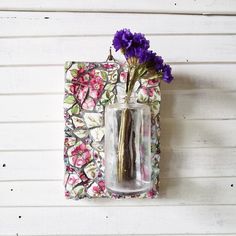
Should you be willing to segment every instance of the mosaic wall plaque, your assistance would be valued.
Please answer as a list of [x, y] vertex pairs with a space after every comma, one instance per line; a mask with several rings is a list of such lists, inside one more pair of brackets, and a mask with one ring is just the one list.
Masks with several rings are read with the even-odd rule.
[[[65, 87], [64, 108], [65, 128], [64, 151], [65, 175], [64, 181], [66, 197], [74, 199], [102, 197], [107, 198], [122, 198], [125, 197], [116, 194], [110, 194], [106, 189], [104, 179], [104, 116], [104, 107], [108, 104], [116, 102], [118, 97], [124, 93], [127, 74], [127, 69], [124, 65], [117, 62], [104, 62], [100, 63], [94, 62], [65, 62]], [[142, 80], [136, 83], [135, 90], [138, 102], [150, 105], [152, 116], [152, 141], [151, 145], [152, 161], [152, 175], [153, 187], [149, 192], [137, 195], [127, 196], [124, 198], [130, 198], [134, 197], [143, 198], [147, 197], [154, 198], [158, 196], [159, 170], [160, 149], [159, 144], [160, 131], [159, 126], [159, 113], [161, 96], [160, 95], [160, 80]]]

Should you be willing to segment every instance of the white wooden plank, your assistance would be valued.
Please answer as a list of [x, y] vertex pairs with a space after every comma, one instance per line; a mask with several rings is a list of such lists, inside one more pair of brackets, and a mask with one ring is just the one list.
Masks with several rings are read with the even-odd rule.
[[[230, 16], [213, 16], [209, 17], [198, 15], [187, 15], [143, 14], [133, 14], [119, 13], [115, 14], [111, 13], [54, 13], [50, 12], [46, 13], [36, 12], [0, 12], [0, 23], [1, 33], [0, 37], [43, 36], [81, 35], [112, 35], [119, 29], [126, 27], [130, 28], [133, 32], [142, 32], [146, 34], [198, 34], [229, 34], [236, 33], [236, 17]], [[140, 16], [142, 18], [142, 22], [140, 25]], [[94, 22], [88, 26], [88, 22]]]
[[[218, 177], [220, 176], [225, 177], [236, 176], [235, 170], [236, 168], [236, 152], [235, 148], [226, 148], [182, 149], [174, 149], [172, 150], [163, 148], [161, 151], [161, 160], [160, 164], [161, 170], [161, 177], [164, 178], [210, 177]], [[29, 151], [7, 152], [0, 152], [0, 180], [4, 181], [23, 180], [58, 180], [62, 178], [64, 172], [63, 151], [61, 147], [61, 150], [55, 151]]]
[[95, 0], [85, 1], [70, 1], [70, 5], [67, 0], [53, 0], [49, 1], [43, 0], [34, 1], [21, 0], [19, 5], [19, 1], [13, 0], [1, 0], [0, 5], [0, 10], [11, 10], [44, 11], [91, 11], [114, 12], [154, 12], [161, 13], [165, 12], [176, 13], [191, 13], [200, 14], [204, 13], [215, 14], [235, 14], [236, 8], [235, 1], [231, 0], [224, 0], [226, 1], [218, 0], [213, 1], [209, 0], [200, 0], [196, 1], [192, 0], [157, 0], [138, 1], [134, 4], [132, 0], [120, 0], [119, 2], [115, 1], [100, 0], [99, 2]]
[[[170, 148], [179, 147], [189, 148], [200, 147], [206, 148], [207, 147], [236, 147], [236, 120], [188, 120], [166, 119], [161, 122], [162, 131], [161, 142], [162, 147], [166, 147]], [[0, 146], [0, 150], [34, 150], [61, 149], [63, 146], [63, 122], [52, 123], [4, 123], [0, 124], [0, 131], [1, 137], [5, 137], [1, 141]]]
[[60, 66], [53, 66], [47, 67], [49, 66], [27, 67], [0, 67], [0, 80], [5, 82], [1, 84], [0, 89], [0, 94], [6, 94], [11, 93], [9, 94], [20, 93], [31, 93], [29, 94], [36, 93], [56, 93], [60, 92], [63, 93], [64, 89], [64, 66], [62, 65]]
[[177, 90], [194, 89], [198, 90], [199, 89], [209, 89], [236, 90], [236, 82], [235, 78], [236, 70], [236, 64], [195, 64], [191, 65], [189, 64], [187, 65], [173, 65], [173, 73], [176, 79], [170, 84], [162, 83], [161, 89], [168, 90]]
[[236, 145], [235, 133], [236, 133], [236, 120], [207, 120], [203, 121], [191, 120], [193, 121], [187, 120], [184, 121], [180, 120], [176, 120], [170, 119], [161, 121], [162, 133], [161, 139], [161, 143], [162, 147], [192, 147], [190, 148], [197, 147], [235, 147]]
[[[25, 93], [29, 94], [36, 93], [63, 93], [64, 89], [64, 73], [63, 64], [57, 66], [15, 67], [0, 67], [0, 80], [8, 81], [0, 85], [0, 94], [20, 94]], [[202, 89], [231, 90], [236, 90], [236, 79], [235, 81], [236, 68], [235, 64], [188, 64], [180, 65], [172, 65], [172, 68], [175, 79], [171, 84], [162, 83], [161, 88], [163, 90], [195, 90]]]
[[[235, 104], [236, 96], [236, 92], [225, 92], [210, 90], [199, 92], [198, 91], [194, 93], [190, 91], [183, 93], [163, 93], [162, 95], [161, 114], [163, 118], [173, 118], [196, 119], [236, 119], [236, 108]], [[0, 96], [0, 106], [3, 112], [0, 118], [0, 122], [45, 121], [63, 121], [63, 94], [59, 95], [16, 95], [12, 96], [8, 95]]]
[[11, 149], [22, 150], [27, 149], [32, 150], [45, 149], [43, 150], [54, 149], [58, 149], [63, 147], [64, 126], [63, 121], [59, 123], [32, 123], [24, 124], [26, 123], [20, 124], [0, 124], [0, 133], [1, 137], [5, 137], [1, 141], [0, 150], [13, 150]]
[[[87, 37], [71, 37], [49, 38], [4, 38], [0, 39], [1, 51], [0, 65], [16, 65], [53, 64], [51, 65], [62, 64], [67, 60], [90, 61], [103, 61], [107, 57], [107, 53], [112, 41], [112, 36], [94, 37]], [[178, 36], [150, 36], [151, 48], [156, 51], [165, 58], [167, 62], [236, 62], [236, 35], [218, 36], [184, 36], [186, 35]], [[114, 55], [119, 59], [123, 59], [123, 56], [119, 53]]]
[[[107, 208], [105, 207], [73, 208], [69, 207], [39, 208], [5, 208], [1, 209], [1, 217], [0, 224], [4, 226], [0, 228], [0, 235], [16, 233], [20, 235], [29, 235], [73, 234], [126, 234], [204, 234], [235, 233], [236, 229], [235, 221], [236, 215], [236, 206], [184, 206], [154, 207], [150, 207], [133, 207], [129, 208], [123, 207], [116, 208], [111, 207]], [[93, 223], [91, 227], [91, 222]]]
[[64, 168], [63, 153], [63, 149], [61, 146], [61, 150], [55, 151], [31, 151], [21, 152], [23, 151], [17, 152], [0, 152], [0, 181], [13, 180], [57, 180], [63, 178]]
[[[4, 207], [35, 206], [39, 207], [46, 206], [75, 206], [82, 207], [86, 206], [90, 207], [99, 206], [103, 207], [112, 206], [156, 206], [179, 205], [208, 205], [223, 204], [227, 205], [236, 204], [236, 178], [197, 178], [181, 179], [175, 178], [177, 179], [161, 179], [159, 199], [128, 199], [124, 201], [120, 200], [116, 201], [108, 199], [85, 199], [76, 201], [64, 199], [64, 187], [62, 181], [30, 181], [0, 182], [0, 207]], [[37, 192], [37, 198], [35, 195]]]
[[173, 118], [196, 119], [232, 119], [236, 118], [236, 105], [235, 107], [236, 93], [234, 92], [221, 92], [221, 90], [208, 90], [206, 91], [197, 91], [194, 93], [190, 91], [186, 92], [182, 94], [176, 93], [163, 93], [162, 95], [161, 114], [163, 118]]
[[6, 122], [16, 121], [14, 122], [25, 121], [63, 121], [63, 95], [26, 95], [18, 96], [14, 95], [14, 96], [7, 95], [5, 96], [0, 96], [0, 106], [4, 111], [1, 116], [0, 121]]
[[169, 149], [161, 148], [161, 159], [160, 166], [161, 172], [161, 177], [167, 178], [186, 177], [197, 177], [226, 176], [236, 176], [236, 148], [215, 148], [177, 149]]

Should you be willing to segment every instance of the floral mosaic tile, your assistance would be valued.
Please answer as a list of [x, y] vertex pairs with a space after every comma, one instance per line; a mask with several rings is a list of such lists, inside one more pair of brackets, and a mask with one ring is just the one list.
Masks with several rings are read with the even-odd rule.
[[[108, 193], [105, 186], [104, 179], [104, 117], [104, 107], [108, 104], [116, 102], [118, 97], [124, 94], [127, 72], [127, 68], [123, 65], [116, 62], [106, 62], [100, 63], [94, 62], [65, 62], [65, 85], [64, 108], [65, 128], [64, 151], [65, 175], [64, 181], [65, 189], [65, 196], [72, 199], [91, 198], [123, 198], [124, 196]], [[152, 159], [152, 175], [153, 187], [149, 192], [137, 195], [129, 196], [125, 196], [125, 198], [146, 198], [144, 197], [155, 198], [158, 194], [159, 172], [160, 149], [159, 144], [160, 131], [159, 122], [159, 114], [161, 97], [160, 92], [160, 80], [142, 80], [135, 85], [135, 91], [138, 102], [142, 103], [146, 103], [150, 106], [152, 115], [152, 141], [151, 145]]]

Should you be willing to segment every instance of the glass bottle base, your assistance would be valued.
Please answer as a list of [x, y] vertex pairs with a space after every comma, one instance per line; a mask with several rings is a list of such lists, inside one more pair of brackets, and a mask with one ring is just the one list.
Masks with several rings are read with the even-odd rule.
[[107, 186], [106, 187], [108, 191], [108, 192], [117, 194], [122, 195], [130, 195], [141, 194], [146, 192], [150, 190], [151, 188], [151, 186], [150, 182], [145, 183], [137, 180], [132, 180], [130, 181], [123, 182], [121, 183], [117, 183], [111, 184], [111, 183]]

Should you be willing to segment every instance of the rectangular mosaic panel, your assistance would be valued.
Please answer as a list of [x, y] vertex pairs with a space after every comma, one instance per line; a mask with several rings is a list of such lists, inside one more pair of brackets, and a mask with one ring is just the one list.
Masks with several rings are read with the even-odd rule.
[[90, 198], [100, 197], [109, 198], [131, 198], [135, 197], [142, 198], [155, 198], [158, 194], [160, 149], [159, 142], [160, 133], [159, 120], [159, 114], [161, 97], [160, 92], [160, 80], [141, 80], [136, 83], [135, 88], [136, 97], [138, 102], [147, 104], [151, 107], [152, 139], [151, 145], [152, 161], [152, 177], [153, 187], [149, 192], [131, 196], [123, 196], [115, 194], [111, 194], [106, 190], [104, 178], [104, 109], [107, 104], [116, 102], [118, 97], [124, 94], [127, 75], [127, 67], [123, 64], [116, 62], [65, 62], [65, 85], [64, 108], [65, 128], [64, 151], [65, 175], [64, 181], [66, 198], [79, 199], [87, 197]]

